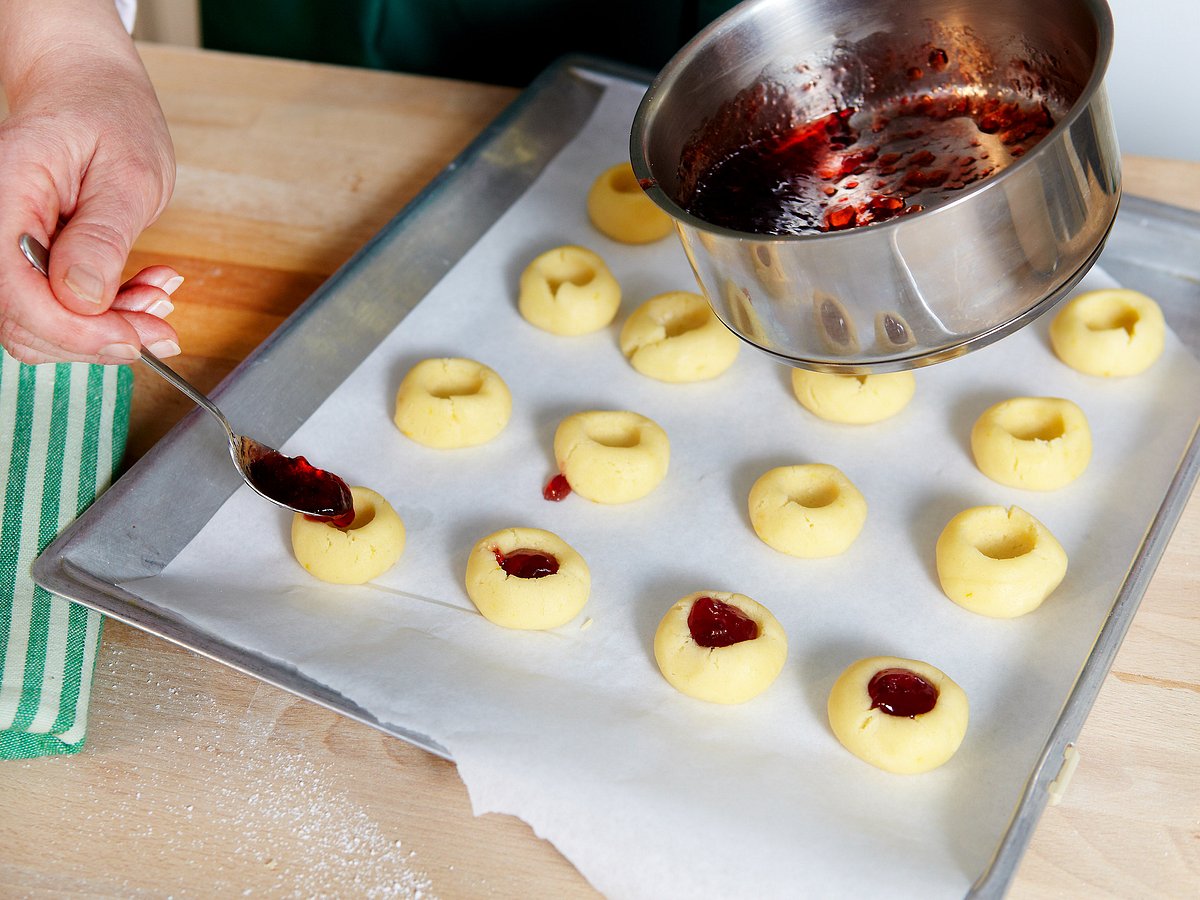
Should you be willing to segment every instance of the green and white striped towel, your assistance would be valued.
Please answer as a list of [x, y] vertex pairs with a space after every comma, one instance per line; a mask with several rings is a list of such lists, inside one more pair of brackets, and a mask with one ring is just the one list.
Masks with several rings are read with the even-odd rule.
[[111, 367], [80, 364], [22, 365], [0, 350], [0, 507], [3, 517], [0, 538], [0, 758], [11, 759], [80, 751], [84, 741], [88, 703], [102, 623], [100, 614], [51, 594], [34, 584], [29, 570], [33, 560], [111, 481], [123, 452], [128, 428], [132, 375], [129, 366]]

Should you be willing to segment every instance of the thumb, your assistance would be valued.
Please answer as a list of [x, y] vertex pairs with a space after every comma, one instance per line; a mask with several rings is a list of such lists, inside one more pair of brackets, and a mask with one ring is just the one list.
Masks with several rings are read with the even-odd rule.
[[54, 240], [50, 260], [50, 286], [60, 303], [71, 311], [86, 315], [98, 315], [110, 307], [121, 283], [122, 272], [132, 246], [142, 226], [138, 212], [118, 189], [103, 196], [82, 197], [73, 215]]

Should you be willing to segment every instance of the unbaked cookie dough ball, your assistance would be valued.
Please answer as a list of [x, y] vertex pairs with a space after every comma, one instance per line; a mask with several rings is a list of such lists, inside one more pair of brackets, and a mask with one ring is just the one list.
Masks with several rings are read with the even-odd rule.
[[1063, 547], [1040, 521], [1019, 507], [983, 506], [968, 509], [951, 518], [936, 543], [936, 565], [941, 588], [948, 598], [972, 612], [996, 618], [1013, 618], [1033, 611], [1057, 588], [1066, 574], [1068, 561]]
[[481, 614], [495, 624], [514, 629], [541, 630], [557, 627], [573, 619], [585, 606], [590, 590], [590, 572], [582, 557], [557, 535], [539, 528], [513, 527], [496, 531], [476, 543], [469, 556], [465, 576], [467, 594]]
[[655, 296], [638, 307], [627, 319], [621, 331], [619, 343], [622, 352], [638, 372], [664, 382], [679, 383], [711, 379], [723, 373], [735, 362], [742, 343], [716, 316], [708, 302], [702, 295], [690, 292], [676, 291]]
[[394, 421], [402, 434], [426, 446], [442, 449], [475, 446], [491, 440], [505, 428], [511, 415], [512, 399], [507, 385], [491, 368], [472, 360], [459, 358], [435, 358], [418, 362], [403, 378], [396, 394]]
[[661, 482], [668, 470], [670, 450], [668, 437], [662, 428], [649, 418], [630, 411], [588, 411], [574, 414], [563, 420], [557, 428], [553, 446], [558, 467], [573, 491], [594, 502], [612, 504], [629, 502], [645, 496]]
[[908, 404], [915, 392], [915, 378], [911, 370], [885, 374], [847, 375], [817, 372], [796, 368], [791, 372], [791, 385], [797, 400], [807, 409], [819, 417], [834, 422], [849, 424], [869, 424], [894, 416]]
[[715, 703], [734, 704], [745, 702], [764, 691], [779, 675], [787, 658], [787, 639], [781, 625], [767, 609], [749, 597], [735, 593], [703, 591], [689, 595], [673, 605], [660, 622], [654, 638], [655, 659], [664, 677], [676, 689], [689, 696]]
[[563, 246], [545, 252], [534, 259], [526, 268], [520, 278], [518, 304], [521, 315], [533, 325], [556, 335], [573, 336], [590, 333], [606, 327], [614, 318], [620, 305], [621, 293], [619, 285], [605, 263], [596, 253], [580, 246]]
[[971, 447], [976, 464], [983, 474], [1002, 485], [1033, 490], [1055, 490], [1072, 482], [1086, 470], [1093, 450], [1090, 429], [1083, 410], [1067, 399], [1042, 397], [1019, 397], [995, 404], [983, 413], [976, 422], [971, 432]]
[[631, 164], [626, 162], [611, 166], [595, 180], [587, 195], [587, 208], [590, 220], [599, 231], [616, 241], [632, 244], [642, 244], [660, 240], [673, 230], [673, 220], [651, 200], [638, 183]]
[[1055, 353], [1067, 365], [1086, 374], [1105, 377], [1131, 376], [1143, 372], [1155, 362], [1164, 350], [1165, 322], [1159, 305], [1146, 295], [1130, 289], [1104, 289], [1083, 293], [1066, 304], [1052, 322], [1049, 335]]
[[774, 549], [794, 557], [813, 558], [833, 556], [845, 552], [858, 536], [866, 520], [867, 504], [862, 494], [838, 468], [825, 464], [802, 464], [771, 469], [756, 481], [749, 494], [749, 514], [752, 525], [759, 538]]
[[968, 700], [962, 689], [939, 669], [922, 661], [890, 657], [874, 657], [858, 661], [845, 670], [835, 683], [829, 696], [827, 710], [831, 728], [842, 745], [857, 757], [885, 771], [900, 774], [914, 774], [929, 771], [947, 762], [958, 749], [966, 733], [969, 716]]
[[291, 536], [293, 551], [297, 560], [310, 574], [323, 581], [340, 584], [362, 584], [382, 575], [398, 561], [405, 547], [406, 533], [402, 520], [391, 505], [379, 494], [365, 487], [350, 486], [355, 517], [349, 526], [341, 528], [325, 520], [317, 521], [298, 513], [293, 518]]

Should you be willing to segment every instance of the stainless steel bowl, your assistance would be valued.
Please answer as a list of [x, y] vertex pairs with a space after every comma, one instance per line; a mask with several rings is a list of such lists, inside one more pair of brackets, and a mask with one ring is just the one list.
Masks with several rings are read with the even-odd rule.
[[[748, 0], [711, 24], [673, 58], [651, 85], [635, 117], [631, 140], [632, 166], [650, 197], [673, 217], [700, 286], [725, 324], [749, 342], [793, 365], [825, 371], [857, 373], [905, 370], [954, 357], [1011, 333], [1054, 305], [1092, 266], [1113, 223], [1120, 197], [1120, 157], [1102, 83], [1113, 40], [1112, 16], [1103, 0]], [[967, 148], [976, 139], [994, 172], [965, 186], [921, 196], [923, 211], [847, 230], [779, 235], [724, 228], [687, 211], [705, 168], [738, 151], [839, 111], [852, 110], [865, 129], [871, 117], [918, 102], [920, 97], [961, 98], [978, 110], [980, 101], [1042, 105], [1055, 122], [1049, 132], [1018, 157], [970, 118], [953, 125]]]

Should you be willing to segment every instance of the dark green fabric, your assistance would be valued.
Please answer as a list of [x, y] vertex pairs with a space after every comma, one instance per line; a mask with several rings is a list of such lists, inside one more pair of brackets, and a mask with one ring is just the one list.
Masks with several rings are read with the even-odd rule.
[[733, 4], [733, 0], [608, 0], [604, 3], [585, 3], [574, 0], [201, 0], [202, 41], [207, 48], [395, 70], [517, 86], [523, 86], [558, 57], [568, 53], [587, 53], [657, 70], [702, 27]]

